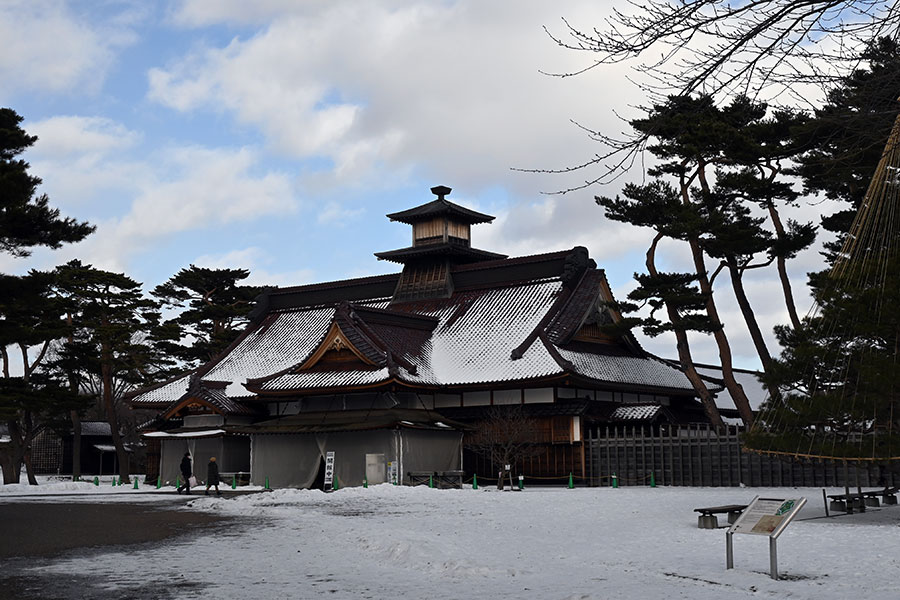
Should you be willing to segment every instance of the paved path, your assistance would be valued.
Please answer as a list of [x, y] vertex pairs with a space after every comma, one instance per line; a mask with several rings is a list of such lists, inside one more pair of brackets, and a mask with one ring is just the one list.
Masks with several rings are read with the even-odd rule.
[[[108, 546], [146, 544], [145, 548], [151, 548], [167, 539], [182, 535], [210, 533], [227, 524], [227, 518], [198, 511], [180, 510], [180, 505], [192, 498], [168, 498], [162, 503], [148, 501], [131, 503], [121, 501], [106, 503], [58, 500], [44, 496], [40, 501], [0, 501], [0, 575], [0, 600], [26, 599], [35, 600], [119, 600], [122, 596], [107, 591], [85, 576], [77, 574], [48, 577], [40, 577], [40, 567], [70, 552], [84, 552], [101, 551]], [[160, 585], [141, 582], [128, 597], [135, 599], [177, 598], [186, 591], [184, 587], [170, 590]]]
[[170, 503], [163, 507], [151, 504], [64, 502], [18, 502], [4, 503], [0, 499], [0, 559], [52, 556], [72, 549], [159, 541], [180, 534], [191, 532], [224, 520], [218, 516], [200, 512], [173, 509]]

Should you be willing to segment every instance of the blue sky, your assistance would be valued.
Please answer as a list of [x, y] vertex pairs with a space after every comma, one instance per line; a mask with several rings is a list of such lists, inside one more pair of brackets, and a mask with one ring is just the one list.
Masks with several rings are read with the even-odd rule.
[[[579, 77], [553, 78], [540, 73], [583, 69], [590, 57], [559, 48], [542, 29], [564, 34], [563, 18], [588, 27], [601, 24], [613, 5], [609, 1], [563, 0], [558, 2], [465, 0], [437, 2], [390, 0], [379, 2], [268, 0], [173, 0], [169, 2], [116, 1], [0, 0], [0, 36], [7, 48], [0, 58], [0, 102], [25, 116], [24, 128], [41, 139], [26, 156], [53, 204], [67, 215], [95, 223], [99, 230], [84, 242], [53, 252], [40, 250], [26, 260], [0, 256], [0, 271], [50, 268], [76, 256], [101, 268], [124, 272], [151, 288], [190, 264], [251, 269], [253, 283], [290, 285], [392, 272], [398, 267], [376, 260], [372, 253], [409, 245], [409, 227], [388, 221], [383, 215], [432, 200], [429, 188], [440, 183], [454, 189], [449, 199], [498, 217], [494, 223], [473, 229], [473, 245], [516, 256], [584, 246], [606, 271], [617, 296], [631, 288], [631, 273], [642, 268], [649, 233], [606, 221], [593, 200], [594, 194], [616, 194], [621, 183], [560, 196], [543, 193], [572, 187], [596, 174], [542, 175], [518, 172], [512, 168], [552, 169], [578, 164], [601, 150], [572, 121], [612, 134], [624, 129], [618, 114], [628, 116], [642, 100], [624, 65], [593, 70]], [[785, 320], [768, 287], [772, 277], [759, 276], [758, 308], [767, 324]], [[735, 330], [738, 362], [755, 366], [744, 332]], [[701, 360], [716, 361], [707, 341], [697, 340]], [[646, 341], [653, 351], [672, 356], [668, 342]], [[684, 253], [673, 247], [661, 260], [675, 265]]]

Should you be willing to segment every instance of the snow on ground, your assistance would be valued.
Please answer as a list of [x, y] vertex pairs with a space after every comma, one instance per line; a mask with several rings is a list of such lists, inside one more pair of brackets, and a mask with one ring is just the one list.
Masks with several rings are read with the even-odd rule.
[[[186, 584], [176, 597], [253, 598], [428, 598], [433, 600], [467, 598], [602, 599], [619, 597], [716, 599], [761, 597], [827, 600], [895, 597], [900, 557], [900, 505], [870, 509], [866, 513], [825, 518], [821, 489], [699, 488], [639, 488], [527, 489], [521, 493], [489, 489], [442, 490], [381, 485], [368, 488], [346, 488], [330, 494], [306, 490], [280, 490], [231, 498], [200, 497], [182, 508], [240, 517], [226, 533], [181, 537], [145, 551], [135, 547], [58, 560], [40, 568], [41, 574], [88, 574], [124, 596], [135, 581], [146, 581], [149, 573], [171, 590]], [[698, 530], [695, 507], [748, 502], [756, 495], [787, 498], [806, 496], [810, 501], [778, 541], [779, 568], [785, 579], [777, 582], [769, 577], [768, 539], [763, 536], [735, 535], [735, 570], [725, 570], [725, 529]], [[126, 494], [92, 494], [91, 501], [120, 500]], [[0, 501], [33, 501], [28, 496], [0, 494]], [[136, 494], [161, 501], [174, 495]]]

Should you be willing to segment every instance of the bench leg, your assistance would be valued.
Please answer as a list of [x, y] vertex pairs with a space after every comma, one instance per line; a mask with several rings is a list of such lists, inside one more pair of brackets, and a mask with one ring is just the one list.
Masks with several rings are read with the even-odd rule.
[[698, 528], [705, 529], [718, 529], [718, 521], [716, 515], [700, 515], [698, 518]]
[[880, 506], [880, 502], [878, 498], [876, 497], [866, 497], [865, 500], [865, 505], [871, 507], [878, 507]]
[[847, 510], [846, 502], [839, 500], [834, 500], [830, 502], [829, 508], [833, 511], [837, 511], [846, 512]]
[[882, 497], [883, 504], [888, 505], [897, 505], [897, 499], [896, 495], [886, 495]]
[[738, 519], [742, 513], [741, 512], [733, 511], [734, 512], [729, 512], [727, 518], [729, 524], [734, 524]]

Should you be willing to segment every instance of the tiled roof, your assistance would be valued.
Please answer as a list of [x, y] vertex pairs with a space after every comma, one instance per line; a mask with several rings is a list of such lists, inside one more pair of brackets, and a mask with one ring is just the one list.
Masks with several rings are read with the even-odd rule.
[[453, 215], [457, 220], [471, 224], [481, 223], [493, 221], [495, 217], [472, 210], [449, 201], [443, 198], [439, 198], [425, 204], [404, 211], [388, 214], [388, 218], [395, 221], [411, 224], [443, 215]]
[[643, 358], [631, 356], [615, 356], [577, 351], [559, 348], [560, 355], [572, 364], [576, 373], [589, 378], [626, 385], [653, 387], [665, 389], [692, 389], [685, 375], [667, 364], [649, 357]]
[[272, 391], [315, 388], [320, 389], [325, 389], [348, 386], [352, 387], [372, 385], [388, 380], [389, 376], [388, 368], [384, 367], [367, 370], [345, 370], [309, 371], [298, 373], [286, 373], [264, 380], [258, 384], [261, 391]]
[[575, 289], [562, 308], [554, 317], [547, 327], [548, 338], [555, 344], [566, 344], [578, 330], [590, 310], [597, 305], [601, 290], [601, 285], [604, 275], [603, 271], [587, 269], [579, 286]]
[[399, 263], [404, 263], [411, 260], [431, 256], [452, 256], [459, 260], [475, 262], [487, 260], [504, 259], [505, 255], [449, 243], [416, 246], [393, 250], [374, 253], [381, 260], [386, 260]]
[[[398, 303], [388, 308], [389, 298], [359, 298], [352, 303], [300, 306], [275, 310], [247, 332], [223, 358], [199, 371], [203, 380], [227, 381], [224, 395], [232, 399], [263, 393], [309, 393], [320, 390], [369, 387], [393, 381], [417, 387], [459, 387], [545, 380], [572, 375], [616, 388], [650, 389], [664, 393], [694, 395], [686, 376], [674, 368], [625, 346], [582, 343], [553, 343], [553, 337], [562, 342], [595, 303], [603, 273], [589, 269], [574, 289], [564, 288], [561, 275], [536, 279], [503, 280], [501, 285], [491, 283], [488, 271], [480, 280], [487, 282], [455, 293], [450, 297]], [[336, 322], [351, 342], [374, 361], [375, 366], [313, 364], [304, 370], [299, 368], [320, 347], [331, 324]], [[147, 393], [181, 398], [187, 386], [185, 378]], [[363, 305], [377, 310], [355, 314], [353, 307]], [[554, 252], [548, 259], [561, 266], [563, 255]], [[506, 261], [497, 261], [506, 278], [510, 272]], [[512, 360], [511, 351], [522, 344], [521, 357]], [[402, 312], [422, 317], [403, 322]], [[520, 266], [524, 269], [538, 260], [530, 258]], [[523, 344], [530, 335], [534, 343]]]
[[162, 408], [181, 398], [188, 388], [193, 371], [184, 374], [176, 378], [165, 383], [141, 390], [130, 398], [131, 405], [136, 408]]
[[208, 402], [217, 409], [224, 415], [255, 415], [259, 414], [258, 409], [247, 405], [237, 400], [231, 398], [226, 394], [224, 389], [211, 389], [203, 387], [196, 394], [196, 396]]
[[623, 421], [646, 420], [652, 420], [663, 408], [657, 405], [625, 405], [615, 409], [610, 416], [610, 421]]

